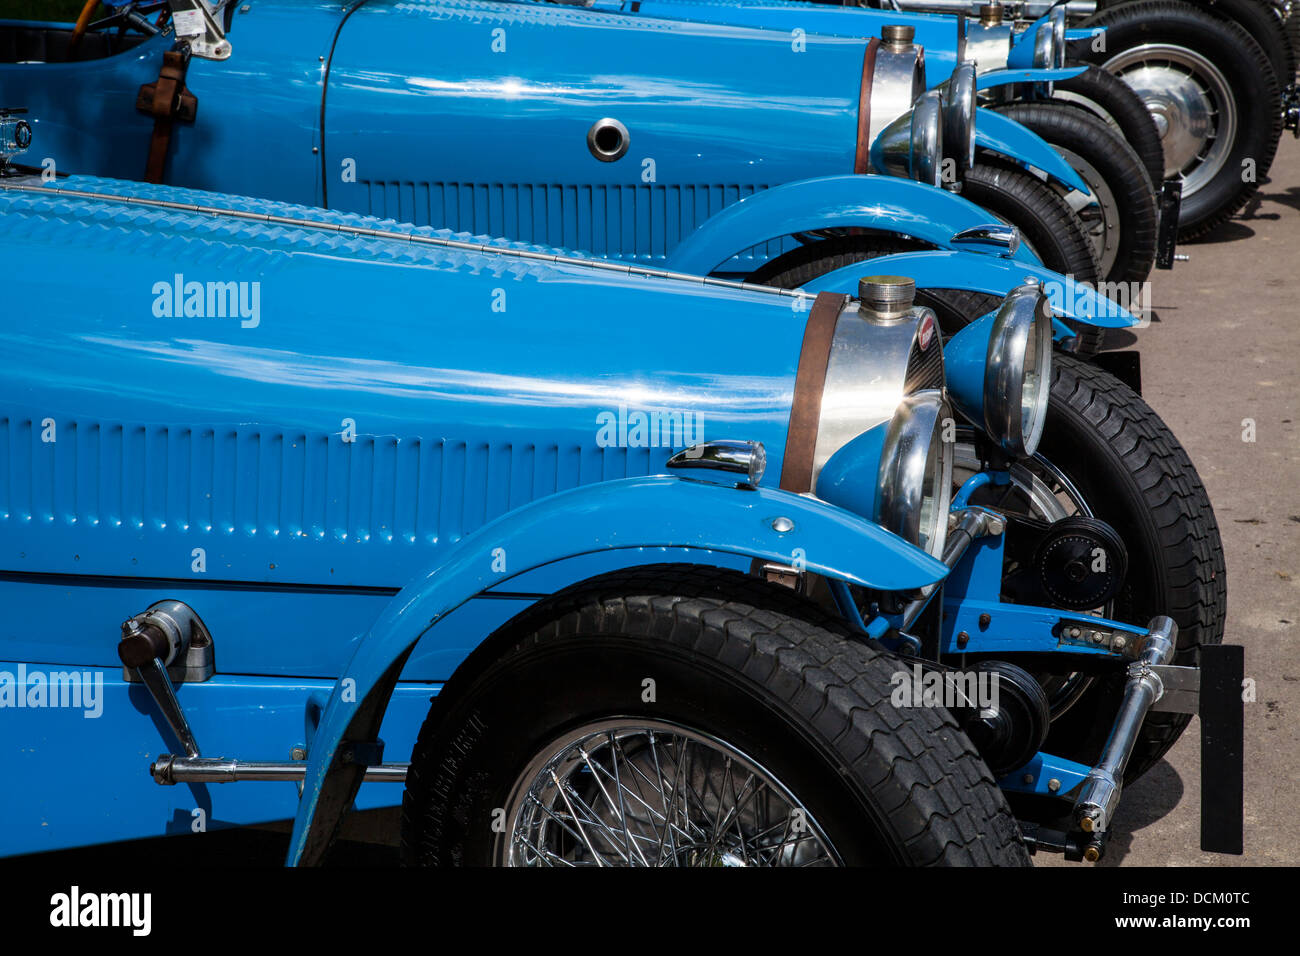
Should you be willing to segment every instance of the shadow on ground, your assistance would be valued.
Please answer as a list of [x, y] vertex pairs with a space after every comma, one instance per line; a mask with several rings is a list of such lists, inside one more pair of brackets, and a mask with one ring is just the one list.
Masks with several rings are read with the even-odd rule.
[[1183, 799], [1185, 787], [1177, 771], [1166, 760], [1161, 760], [1142, 777], [1124, 788], [1121, 804], [1117, 812], [1105, 857], [1096, 865], [1106, 867], [1116, 867], [1122, 865], [1132, 846], [1134, 834], [1158, 822], [1170, 813]]

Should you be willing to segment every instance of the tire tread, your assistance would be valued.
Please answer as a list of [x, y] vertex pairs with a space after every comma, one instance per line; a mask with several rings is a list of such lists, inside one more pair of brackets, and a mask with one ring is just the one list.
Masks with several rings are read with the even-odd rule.
[[[1017, 823], [986, 766], [946, 709], [914, 708], [905, 715], [881, 692], [896, 666], [885, 653], [849, 638], [842, 622], [801, 597], [736, 572], [696, 566], [664, 565], [611, 574], [568, 590], [525, 612], [517, 624], [508, 625], [509, 649], [487, 669], [503, 668], [528, 649], [583, 633], [637, 633], [725, 663], [798, 715], [822, 739], [850, 753], [844, 742], [861, 741], [857, 758], [840, 770], [872, 793], [900, 838], [909, 863], [916, 865], [1028, 865]], [[432, 798], [429, 768], [437, 768], [446, 735], [439, 695], [422, 728], [412, 758], [403, 805], [402, 852], [405, 862], [424, 862], [444, 856], [421, 827], [422, 810]], [[870, 780], [867, 767], [882, 766], [883, 774]], [[457, 694], [456, 677], [443, 693]], [[867, 753], [885, 760], [866, 761]]]

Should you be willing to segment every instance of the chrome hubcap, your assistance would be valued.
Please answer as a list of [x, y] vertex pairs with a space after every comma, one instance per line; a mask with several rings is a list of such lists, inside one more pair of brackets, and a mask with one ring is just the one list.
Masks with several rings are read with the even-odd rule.
[[1056, 145], [1058, 151], [1070, 166], [1076, 170], [1089, 188], [1091, 194], [1085, 195], [1076, 190], [1066, 193], [1064, 198], [1081, 220], [1088, 239], [1099, 261], [1099, 273], [1105, 279], [1116, 261], [1121, 232], [1118, 202], [1103, 176], [1088, 162], [1070, 150]]
[[1125, 81], [1143, 99], [1155, 122], [1164, 150], [1166, 177], [1182, 177], [1184, 197], [1202, 188], [1223, 168], [1236, 136], [1238, 113], [1230, 85], [1220, 70], [1202, 55], [1184, 47], [1168, 44], [1147, 44], [1124, 51], [1109, 60], [1104, 67]]
[[506, 829], [497, 839], [497, 862], [515, 866], [799, 866], [838, 865], [838, 857], [813, 817], [772, 773], [722, 740], [672, 723], [615, 717], [570, 731], [542, 750], [517, 779], [506, 810]]

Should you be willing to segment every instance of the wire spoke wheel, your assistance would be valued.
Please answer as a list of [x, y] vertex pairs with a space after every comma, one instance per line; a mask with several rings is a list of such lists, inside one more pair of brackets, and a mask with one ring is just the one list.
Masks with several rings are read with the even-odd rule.
[[677, 724], [620, 717], [569, 730], [541, 752], [516, 780], [506, 812], [506, 828], [498, 840], [498, 862], [514, 866], [836, 866], [840, 861], [811, 815], [772, 773], [724, 741]]
[[742, 572], [688, 564], [653, 565], [597, 576], [540, 601], [491, 638], [490, 649], [457, 673], [434, 699], [412, 754], [403, 801], [402, 860], [416, 865], [613, 866], [658, 867], [705, 866], [1027, 865], [1022, 835], [985, 762], [945, 708], [893, 706], [890, 693], [899, 664], [892, 656], [853, 637], [841, 618], [806, 597]]

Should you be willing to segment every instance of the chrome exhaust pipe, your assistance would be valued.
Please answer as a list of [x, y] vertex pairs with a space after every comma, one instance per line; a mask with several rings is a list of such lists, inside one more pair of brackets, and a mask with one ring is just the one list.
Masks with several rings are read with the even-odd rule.
[[[208, 758], [163, 754], [151, 765], [150, 772], [156, 783], [167, 786], [183, 783], [225, 783], [246, 781], [302, 783], [305, 779], [306, 761], [254, 762], [223, 758]], [[367, 766], [363, 780], [378, 782], [405, 783], [409, 764], [396, 763]]]

